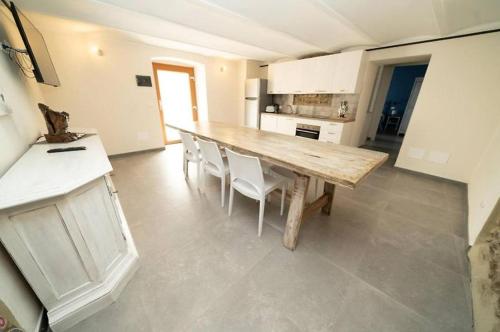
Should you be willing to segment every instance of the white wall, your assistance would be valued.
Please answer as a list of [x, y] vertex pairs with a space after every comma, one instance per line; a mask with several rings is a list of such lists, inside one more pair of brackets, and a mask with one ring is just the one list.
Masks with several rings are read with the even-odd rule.
[[395, 66], [384, 66], [380, 74], [380, 79], [377, 91], [376, 90], [373, 103], [371, 111], [372, 113], [367, 136], [374, 140], [377, 132], [381, 117], [384, 107], [386, 98], [389, 90]]
[[[499, 172], [500, 166], [499, 155], [498, 127], [500, 123], [500, 108], [498, 100], [500, 81], [500, 32], [470, 37], [387, 49], [368, 52], [368, 60], [371, 66], [416, 61], [431, 58], [417, 102], [395, 166], [470, 184], [469, 185], [469, 242], [472, 243], [486, 220], [499, 196]], [[433, 162], [427, 159], [432, 151], [442, 153], [449, 153], [449, 160], [443, 164]], [[413, 148], [425, 149], [424, 159], [416, 159], [409, 156], [409, 151]], [[374, 84], [366, 80], [362, 92], [371, 93]], [[368, 103], [358, 105], [358, 113], [368, 110]], [[361, 135], [360, 140], [367, 137], [368, 128]], [[374, 113], [370, 113], [365, 121], [370, 121]]]
[[[198, 98], [203, 111], [205, 101], [209, 120], [238, 124], [242, 117], [243, 105], [240, 87], [239, 62], [209, 57], [147, 45], [127, 39], [123, 35], [113, 32], [87, 32], [86, 33], [43, 31], [45, 39], [61, 81], [61, 87], [43, 87], [42, 91], [48, 105], [57, 110], [64, 110], [70, 114], [70, 126], [76, 127], [98, 128], [108, 154], [117, 154], [156, 148], [163, 146], [161, 126], [154, 88], [136, 87], [135, 74], [152, 75], [152, 60], [160, 58], [172, 58], [185, 60], [205, 66], [206, 86], [205, 98]], [[96, 56], [90, 52], [91, 45], [98, 45], [104, 52], [104, 56]]]
[[[370, 117], [372, 113], [367, 113], [372, 96], [372, 87], [374, 86], [377, 76], [377, 66], [369, 63], [364, 64], [364, 73], [362, 79], [364, 83], [361, 88], [356, 113], [356, 119], [354, 123], [349, 145], [354, 146], [358, 146], [363, 145], [366, 141], [366, 135], [365, 133], [370, 123]], [[360, 109], [364, 111], [359, 112]]]
[[265, 65], [265, 62], [253, 60], [245, 60], [244, 63], [245, 67], [246, 77], [247, 79], [258, 78], [267, 79], [268, 66], [267, 68], [267, 66], [261, 67], [261, 66]]
[[[500, 110], [498, 102], [498, 89], [500, 82], [500, 32], [477, 36], [394, 48], [369, 52], [368, 61], [380, 63], [395, 63], [403, 59], [407, 62], [410, 58], [421, 57], [431, 57], [421, 90], [397, 161], [396, 166], [467, 183], [486, 145], [490, 140], [500, 119]], [[431, 151], [449, 153], [450, 157], [447, 163], [441, 164], [424, 159], [420, 160], [412, 158], [408, 155], [411, 148], [423, 148], [428, 155]]]
[[[36, 103], [43, 100], [37, 90], [37, 86], [34, 80], [26, 80], [14, 63], [9, 60], [6, 54], [0, 52], [0, 91], [5, 97], [7, 106], [11, 113], [0, 117], [0, 176], [28, 149], [29, 145], [38, 137], [43, 119], [37, 108]], [[27, 331], [34, 331], [41, 309], [39, 302], [4, 249], [0, 244], [0, 299], [8, 306], [19, 323]], [[12, 44], [18, 46], [20, 42], [17, 31], [9, 18], [11, 15], [0, 9], [0, 41], [7, 40]]]
[[469, 241], [472, 245], [493, 210], [497, 201], [500, 197], [500, 123], [497, 123], [497, 127], [496, 132], [484, 150], [480, 159], [469, 181], [468, 186], [469, 212]]

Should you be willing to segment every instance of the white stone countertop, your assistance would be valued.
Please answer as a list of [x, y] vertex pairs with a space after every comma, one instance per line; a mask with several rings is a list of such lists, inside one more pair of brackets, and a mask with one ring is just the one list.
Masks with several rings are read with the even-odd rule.
[[[0, 210], [66, 194], [112, 171], [112, 168], [99, 136], [95, 134], [90, 134], [74, 142], [51, 144], [43, 142], [34, 144], [0, 179]], [[58, 148], [75, 147], [77, 146], [85, 146], [87, 150], [47, 154], [48, 149]]]

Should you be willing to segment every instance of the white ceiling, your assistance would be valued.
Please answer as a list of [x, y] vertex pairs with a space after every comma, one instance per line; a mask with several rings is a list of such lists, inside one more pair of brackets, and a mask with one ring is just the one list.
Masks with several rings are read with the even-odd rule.
[[132, 33], [153, 44], [176, 45], [198, 49], [200, 53], [230, 57], [266, 60], [330, 52], [352, 47], [385, 45], [403, 41], [440, 37], [465, 31], [469, 32], [489, 28], [500, 27], [500, 0], [208, 0], [21, 0], [14, 1], [22, 9], [100, 25]]

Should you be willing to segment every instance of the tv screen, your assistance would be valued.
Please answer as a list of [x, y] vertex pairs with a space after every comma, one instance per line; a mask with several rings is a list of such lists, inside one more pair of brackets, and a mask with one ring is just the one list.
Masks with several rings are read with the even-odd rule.
[[15, 22], [20, 33], [33, 66], [33, 72], [37, 82], [47, 84], [53, 86], [59, 86], [60, 83], [49, 53], [42, 35], [33, 24], [29, 21], [27, 17], [20, 12], [12, 1], [10, 4], [10, 9], [14, 18]]

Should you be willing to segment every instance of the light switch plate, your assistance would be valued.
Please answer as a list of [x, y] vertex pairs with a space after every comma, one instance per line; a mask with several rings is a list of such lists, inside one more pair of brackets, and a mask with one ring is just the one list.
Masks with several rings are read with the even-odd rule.
[[446, 152], [438, 151], [430, 151], [427, 157], [426, 158], [428, 161], [440, 164], [445, 164], [448, 162], [450, 154]]
[[421, 148], [417, 148], [411, 147], [408, 151], [408, 155], [410, 158], [419, 159], [423, 159], [423, 158], [425, 154], [426, 150]]
[[9, 109], [6, 103], [5, 97], [3, 93], [0, 93], [0, 116], [6, 115], [10, 113], [9, 110]]

